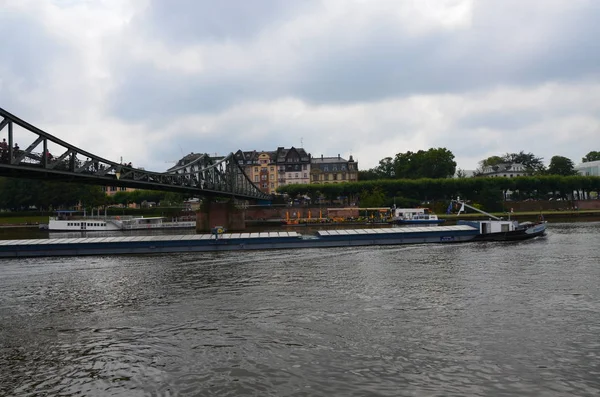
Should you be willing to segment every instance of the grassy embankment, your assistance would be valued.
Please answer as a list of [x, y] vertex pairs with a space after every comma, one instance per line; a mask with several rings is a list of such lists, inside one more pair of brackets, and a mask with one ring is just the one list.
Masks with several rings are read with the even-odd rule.
[[48, 216], [42, 216], [32, 215], [30, 216], [16, 216], [14, 217], [0, 216], [0, 226], [20, 226], [37, 225], [41, 223], [48, 223]]

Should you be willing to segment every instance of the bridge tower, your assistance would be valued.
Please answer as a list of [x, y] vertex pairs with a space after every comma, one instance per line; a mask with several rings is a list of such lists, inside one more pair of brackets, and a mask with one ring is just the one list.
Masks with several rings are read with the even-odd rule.
[[226, 202], [219, 202], [209, 199], [204, 199], [197, 213], [196, 231], [202, 233], [208, 233], [216, 226], [222, 226], [229, 231], [241, 231], [245, 230], [245, 209], [240, 207], [235, 204], [234, 200], [230, 200]]

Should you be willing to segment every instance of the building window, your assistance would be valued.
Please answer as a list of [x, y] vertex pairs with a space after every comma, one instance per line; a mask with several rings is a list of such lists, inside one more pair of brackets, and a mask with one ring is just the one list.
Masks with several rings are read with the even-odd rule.
[[261, 176], [261, 180], [267, 180], [267, 175], [263, 174]]
[[333, 167], [333, 171], [337, 171], [337, 166], [334, 165]]
[[305, 175], [302, 177], [307, 178], [308, 176], [308, 174], [306, 173], [302, 174]]
[[274, 183], [269, 184], [271, 185], [271, 188], [274, 188], [275, 187]]
[[299, 174], [297, 173], [295, 173], [295, 178], [298, 178], [299, 176]]
[[270, 175], [270, 180], [274, 180], [275, 179], [275, 175], [273, 174]]
[[323, 169], [325, 172], [329, 172], [327, 171], [329, 170], [327, 165], [325, 165]]
[[307, 166], [305, 163], [303, 166], [303, 170], [307, 170]]
[[259, 178], [257, 174], [255, 177], [254, 175], [254, 182], [259, 182]]
[[346, 166], [345, 165], [341, 165], [341, 170], [344, 171], [346, 170]]
[[333, 174], [333, 180], [337, 180], [338, 175], [337, 174]]
[[272, 165], [270, 168], [271, 173], [272, 172], [274, 172], [274, 168]]

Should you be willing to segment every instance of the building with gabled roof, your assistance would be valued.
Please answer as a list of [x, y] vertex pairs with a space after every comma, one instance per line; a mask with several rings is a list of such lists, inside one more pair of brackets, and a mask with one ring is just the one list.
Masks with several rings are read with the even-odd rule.
[[311, 160], [311, 183], [316, 184], [341, 183], [344, 182], [354, 182], [358, 181], [358, 165], [351, 154], [348, 160], [344, 159], [338, 153], [338, 157], [324, 157], [322, 154], [321, 157], [313, 157]]
[[277, 153], [274, 151], [245, 151], [239, 150], [233, 154], [239, 165], [243, 167], [244, 171], [250, 180], [263, 192], [269, 194], [274, 194], [279, 185], [277, 168], [275, 159]]
[[283, 186], [291, 184], [310, 184], [311, 156], [302, 148], [298, 148], [292, 147], [288, 149], [282, 147], [278, 147], [276, 153], [276, 163], [278, 174], [278, 180], [279, 186]]
[[477, 176], [486, 177], [508, 177], [510, 178], [520, 176], [525, 176], [530, 174], [530, 172], [523, 164], [519, 163], [501, 163], [490, 166], [483, 167], [481, 174]]

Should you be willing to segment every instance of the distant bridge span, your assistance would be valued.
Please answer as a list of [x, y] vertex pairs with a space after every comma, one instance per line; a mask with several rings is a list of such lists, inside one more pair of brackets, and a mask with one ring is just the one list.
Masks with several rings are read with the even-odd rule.
[[[249, 179], [235, 159], [232, 153], [220, 160], [214, 161], [206, 154], [183, 166], [175, 167], [164, 173], [152, 172], [110, 161], [74, 146], [53, 136], [0, 108], [0, 138], [8, 141], [4, 144], [0, 141], [0, 176], [19, 178], [53, 180], [110, 186], [188, 193], [198, 196], [211, 197], [230, 197], [240, 199], [256, 199], [271, 200], [270, 196], [260, 191]], [[15, 135], [18, 129], [19, 142], [30, 140], [30, 144], [23, 148], [15, 146]], [[49, 150], [49, 143], [56, 155], [52, 155]]]

